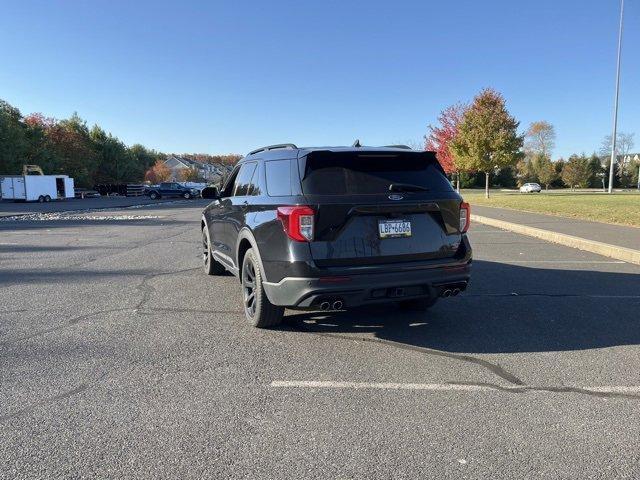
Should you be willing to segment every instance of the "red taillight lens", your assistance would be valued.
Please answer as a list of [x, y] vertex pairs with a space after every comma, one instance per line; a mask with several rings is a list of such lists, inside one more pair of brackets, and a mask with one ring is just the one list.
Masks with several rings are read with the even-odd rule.
[[460, 229], [461, 233], [466, 233], [470, 225], [470, 206], [467, 202], [462, 202], [460, 206]]
[[309, 206], [283, 206], [277, 208], [277, 218], [282, 222], [284, 230], [290, 238], [297, 241], [308, 242], [313, 240], [314, 230], [314, 212]]

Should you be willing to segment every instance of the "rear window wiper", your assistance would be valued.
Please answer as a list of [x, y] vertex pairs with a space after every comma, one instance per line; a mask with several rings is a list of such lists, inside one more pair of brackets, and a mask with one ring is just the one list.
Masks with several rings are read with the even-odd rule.
[[428, 191], [429, 189], [425, 187], [418, 185], [406, 183], [393, 183], [389, 185], [389, 191], [394, 192], [409, 192]]

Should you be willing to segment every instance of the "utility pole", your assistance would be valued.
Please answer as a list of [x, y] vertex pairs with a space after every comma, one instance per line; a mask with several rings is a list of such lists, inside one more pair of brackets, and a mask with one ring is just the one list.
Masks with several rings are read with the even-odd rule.
[[620, 75], [621, 52], [623, 24], [624, 0], [621, 0], [619, 31], [617, 58], [616, 81], [613, 122], [612, 141], [612, 146], [609, 177], [608, 193], [612, 193], [614, 174], [614, 167], [616, 160], [616, 146], [618, 106], [619, 95]]

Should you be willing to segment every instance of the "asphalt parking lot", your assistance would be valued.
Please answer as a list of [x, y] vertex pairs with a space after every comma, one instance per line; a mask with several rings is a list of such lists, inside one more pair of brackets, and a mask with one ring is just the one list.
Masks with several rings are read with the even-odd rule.
[[475, 257], [472, 285], [465, 295], [440, 301], [429, 313], [401, 312], [388, 306], [336, 314], [288, 312], [286, 325], [276, 330], [255, 330], [245, 325], [235, 277], [206, 277], [201, 271], [199, 221], [203, 200], [47, 219], [0, 222], [0, 478], [106, 477], [257, 478], [639, 478], [640, 474], [640, 267], [476, 224], [470, 231]]

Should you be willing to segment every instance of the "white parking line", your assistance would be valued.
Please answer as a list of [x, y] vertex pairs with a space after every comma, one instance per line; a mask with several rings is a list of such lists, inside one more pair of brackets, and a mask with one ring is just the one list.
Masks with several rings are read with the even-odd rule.
[[510, 386], [496, 386], [480, 384], [434, 383], [405, 383], [371, 382], [327, 381], [276, 380], [271, 382], [270, 386], [276, 388], [300, 388], [323, 389], [351, 389], [355, 390], [368, 389], [391, 390], [450, 391], [474, 392], [481, 391], [498, 391], [503, 390], [507, 391], [522, 392], [529, 390], [577, 389], [585, 393], [635, 394], [640, 393], [640, 386], [607, 386], [585, 387], [573, 387], [569, 386], [557, 387]]
[[628, 262], [616, 260], [609, 261], [597, 260], [501, 260], [500, 264], [501, 263], [507, 263], [548, 264], [624, 264]]

